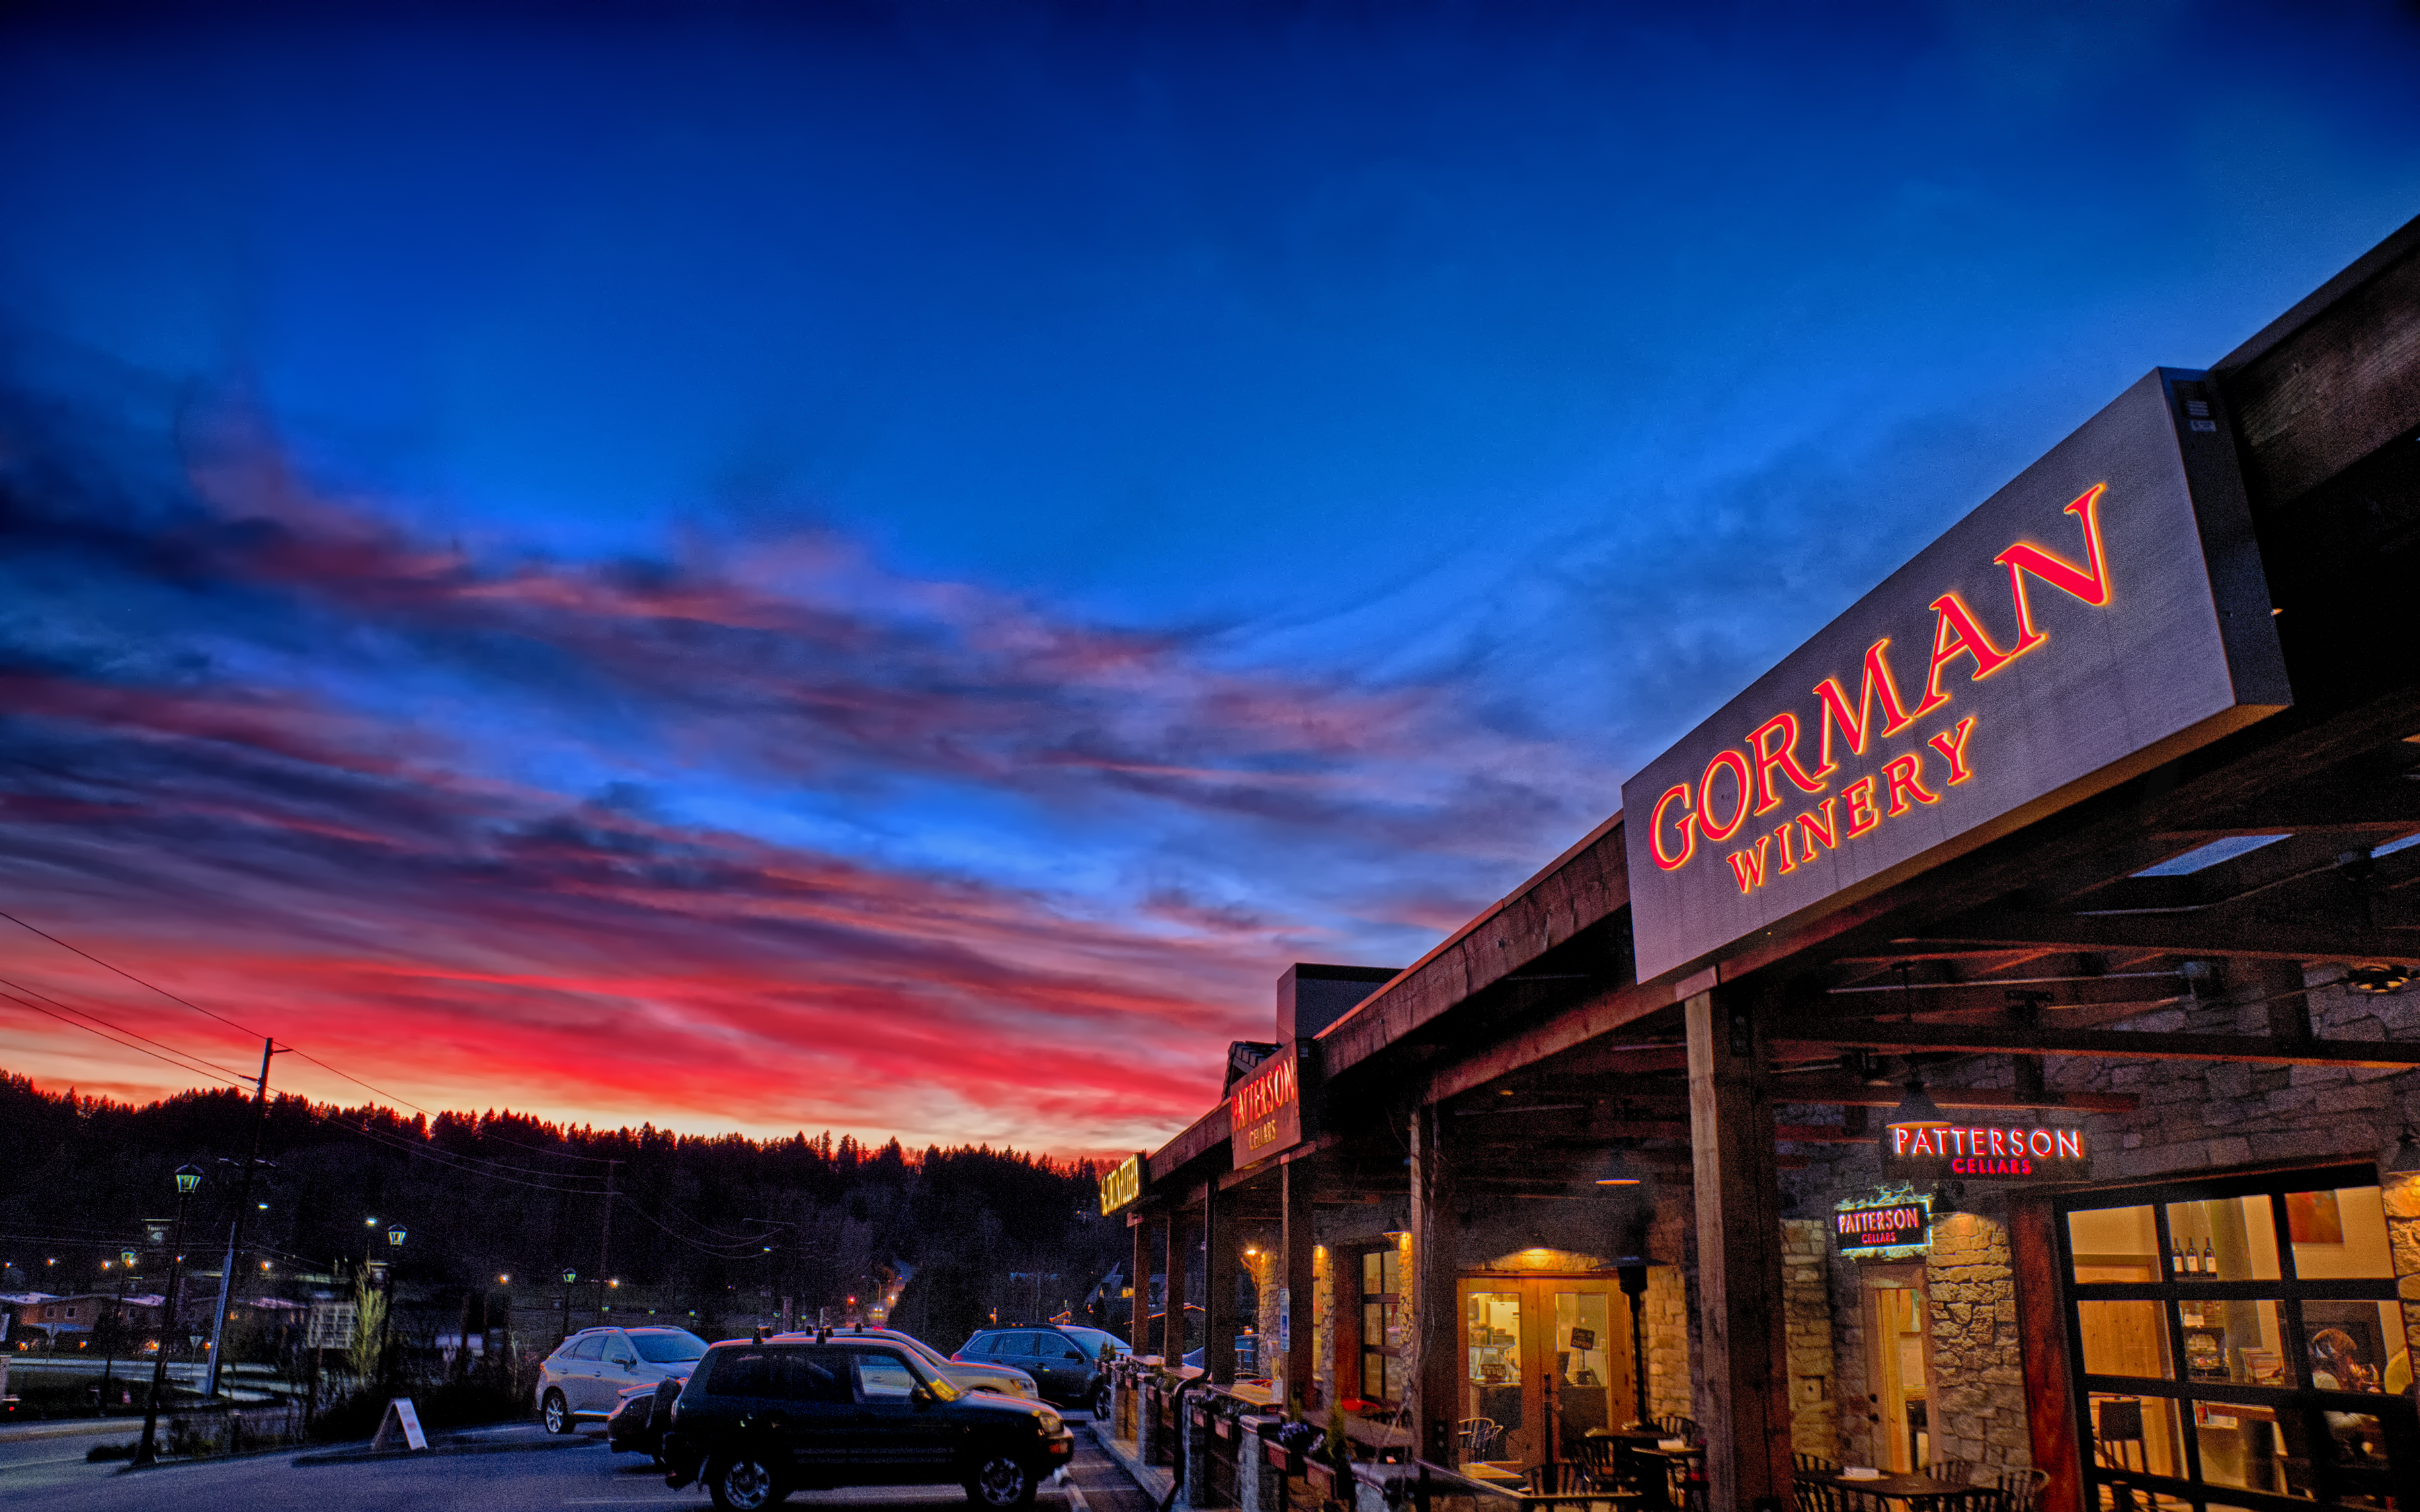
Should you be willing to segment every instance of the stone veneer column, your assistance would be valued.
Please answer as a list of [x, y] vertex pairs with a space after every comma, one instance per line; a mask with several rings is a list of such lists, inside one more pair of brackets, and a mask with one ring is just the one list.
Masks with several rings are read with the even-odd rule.
[[2031, 1465], [2031, 1458], [2013, 1275], [2006, 1227], [1975, 1213], [1954, 1213], [1936, 1219], [1925, 1273], [1932, 1339], [1932, 1389], [1929, 1411], [1931, 1453], [1937, 1458], [1975, 1460], [1984, 1476]]
[[1335, 1287], [1331, 1251], [1322, 1244], [1313, 1249], [1313, 1378], [1319, 1391], [1321, 1403], [1332, 1408], [1339, 1400], [1334, 1348], [1336, 1334], [1334, 1326]]
[[1792, 1403], [1792, 1439], [1793, 1451], [1837, 1460], [1839, 1451], [1832, 1315], [1827, 1284], [1829, 1232], [1823, 1221], [1783, 1220], [1784, 1323]]
[[[2420, 1172], [2383, 1176], [2381, 1192], [2386, 1217], [2390, 1252], [2398, 1286], [2408, 1350], [2413, 1362], [2420, 1363]], [[2389, 1147], [2388, 1159], [2392, 1160], [2395, 1147]]]

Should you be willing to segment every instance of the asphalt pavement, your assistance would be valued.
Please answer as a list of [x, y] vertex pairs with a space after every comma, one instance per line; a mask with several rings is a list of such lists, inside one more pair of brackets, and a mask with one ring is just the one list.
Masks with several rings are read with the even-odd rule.
[[[140, 1435], [138, 1419], [131, 1435], [118, 1424], [76, 1425], [88, 1432], [0, 1441], [0, 1503], [74, 1512], [154, 1512], [163, 1507], [225, 1507], [256, 1512], [555, 1512], [559, 1509], [708, 1507], [711, 1504], [699, 1487], [674, 1492], [644, 1456], [610, 1454], [598, 1428], [568, 1440], [549, 1437], [532, 1424], [446, 1436], [445, 1445], [480, 1450], [343, 1463], [298, 1464], [296, 1450], [130, 1471], [121, 1463], [86, 1464], [82, 1456], [90, 1445]], [[1132, 1487], [1094, 1444], [1078, 1415], [1077, 1465], [1040, 1492], [1037, 1512], [1128, 1512], [1119, 1487]], [[792, 1494], [787, 1504], [812, 1508], [868, 1507], [884, 1512], [966, 1512], [966, 1495], [955, 1486], [867, 1488]]]

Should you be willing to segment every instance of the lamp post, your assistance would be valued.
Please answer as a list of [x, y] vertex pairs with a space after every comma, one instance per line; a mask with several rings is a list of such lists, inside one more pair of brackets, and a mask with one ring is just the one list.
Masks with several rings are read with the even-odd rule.
[[563, 1311], [564, 1317], [563, 1336], [567, 1338], [570, 1335], [571, 1306], [571, 1289], [577, 1282], [577, 1270], [566, 1268], [563, 1273], [564, 1293]]
[[174, 1309], [182, 1256], [182, 1236], [188, 1202], [204, 1174], [200, 1167], [188, 1163], [173, 1173], [179, 1198], [171, 1245], [172, 1259], [167, 1289], [163, 1298], [163, 1318], [159, 1347], [141, 1441], [132, 1463], [145, 1466], [156, 1462], [156, 1422], [165, 1374], [170, 1331], [176, 1324]]
[[396, 1272], [402, 1246], [409, 1232], [401, 1223], [394, 1223], [387, 1227], [386, 1236], [390, 1248], [385, 1281], [385, 1305], [381, 1312], [379, 1365], [382, 1383], [391, 1383], [392, 1372], [389, 1352], [396, 1293]]
[[[124, 1325], [124, 1304], [128, 1280], [137, 1259], [137, 1254], [131, 1249], [120, 1253], [118, 1282], [105, 1353], [104, 1375], [96, 1401], [96, 1416], [105, 1415], [106, 1397], [114, 1381], [115, 1356], [120, 1341], [118, 1335]], [[103, 1261], [102, 1266], [106, 1270], [111, 1262]]]

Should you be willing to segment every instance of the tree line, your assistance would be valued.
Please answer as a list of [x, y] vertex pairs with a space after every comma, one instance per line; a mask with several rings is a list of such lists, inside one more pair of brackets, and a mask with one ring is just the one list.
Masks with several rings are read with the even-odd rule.
[[[804, 1319], [867, 1306], [904, 1280], [892, 1319], [947, 1350], [986, 1320], [1029, 1321], [1074, 1305], [1125, 1250], [1124, 1229], [1098, 1214], [1094, 1165], [985, 1146], [907, 1149], [896, 1137], [877, 1147], [827, 1133], [769, 1139], [566, 1125], [507, 1111], [422, 1115], [273, 1095], [264, 1118], [251, 1096], [232, 1089], [193, 1090], [144, 1105], [40, 1088], [26, 1077], [0, 1072], [0, 1253], [7, 1288], [65, 1292], [110, 1288], [101, 1262], [141, 1244], [145, 1222], [176, 1213], [175, 1169], [190, 1163], [206, 1171], [188, 1211], [187, 1264], [216, 1272], [238, 1205], [241, 1167], [257, 1132], [264, 1166], [256, 1168], [239, 1289], [292, 1295], [309, 1274], [348, 1278], [365, 1258], [393, 1259], [399, 1301], [511, 1295], [520, 1308], [565, 1290], [592, 1317], [600, 1277], [619, 1280], [617, 1313], [649, 1306], [708, 1329], [774, 1312], [786, 1296]], [[399, 1251], [384, 1240], [390, 1225], [408, 1230]], [[155, 1286], [164, 1257], [143, 1273]]]

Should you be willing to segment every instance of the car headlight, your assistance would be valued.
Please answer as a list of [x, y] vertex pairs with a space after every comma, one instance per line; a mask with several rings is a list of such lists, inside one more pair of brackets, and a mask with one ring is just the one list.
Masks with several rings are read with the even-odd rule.
[[1055, 1412], [1045, 1409], [1037, 1413], [1040, 1433], [1047, 1438], [1056, 1436], [1063, 1427], [1063, 1420]]

